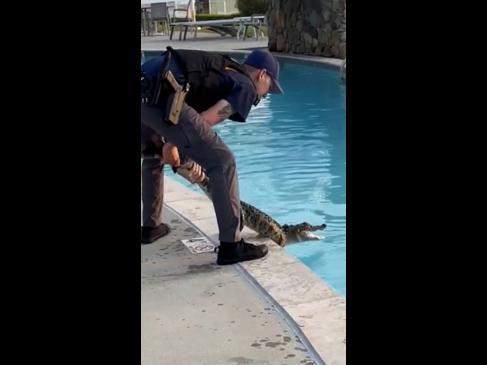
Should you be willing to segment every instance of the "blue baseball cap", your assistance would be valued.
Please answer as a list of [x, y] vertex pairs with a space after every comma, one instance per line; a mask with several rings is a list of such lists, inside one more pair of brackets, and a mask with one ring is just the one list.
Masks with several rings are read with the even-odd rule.
[[271, 93], [277, 94], [281, 94], [284, 92], [278, 81], [279, 73], [279, 64], [275, 57], [269, 52], [261, 49], [258, 49], [251, 52], [245, 59], [244, 64], [254, 67], [258, 69], [266, 69], [267, 74], [271, 77], [272, 81], [273, 82], [269, 91]]

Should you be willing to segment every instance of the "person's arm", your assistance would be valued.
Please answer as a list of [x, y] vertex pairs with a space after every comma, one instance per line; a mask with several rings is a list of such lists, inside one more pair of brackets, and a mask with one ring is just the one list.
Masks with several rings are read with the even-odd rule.
[[[226, 119], [235, 113], [233, 108], [228, 101], [222, 99], [214, 105], [205, 111], [201, 112], [200, 114], [209, 125], [212, 126], [217, 124]], [[178, 167], [180, 164], [180, 159], [177, 147], [170, 143], [165, 143], [163, 150], [163, 163], [173, 165], [171, 166]]]
[[[201, 115], [208, 124], [212, 126], [226, 119], [234, 113], [234, 111], [232, 107], [226, 100], [222, 99], [214, 105], [205, 111], [202, 112]], [[180, 166], [180, 159], [177, 147], [171, 143], [165, 143], [163, 149], [163, 163], [176, 167]]]
[[180, 165], [180, 158], [179, 153], [177, 148], [174, 144], [167, 142], [166, 142], [163, 147], [163, 153], [162, 151], [163, 158], [163, 162], [164, 164], [168, 164], [174, 167], [179, 167]]
[[207, 110], [202, 112], [201, 115], [210, 126], [216, 125], [229, 117], [235, 113], [235, 112], [229, 102], [223, 99], [222, 99]]

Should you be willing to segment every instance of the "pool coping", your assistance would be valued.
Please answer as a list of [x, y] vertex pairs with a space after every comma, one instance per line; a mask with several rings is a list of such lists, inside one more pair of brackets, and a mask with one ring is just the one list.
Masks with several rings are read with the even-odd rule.
[[[238, 270], [256, 284], [256, 288], [266, 293], [280, 308], [285, 319], [295, 323], [295, 328], [300, 331], [311, 352], [315, 352], [328, 365], [346, 365], [346, 300], [300, 261], [288, 253], [270, 239], [257, 239], [254, 232], [245, 227], [242, 233], [243, 237], [255, 242], [264, 242], [269, 248], [269, 254], [263, 259], [236, 264]], [[177, 214], [181, 216], [218, 246], [218, 229], [212, 202], [206, 196], [200, 195], [184, 186], [167, 175], [165, 181], [165, 195], [164, 204]]]
[[[271, 52], [276, 58], [303, 64], [318, 66], [340, 70], [344, 60], [339, 59], [335, 58], [330, 58], [318, 56], [302, 55], [291, 54], [289, 53]], [[233, 50], [225, 53], [245, 54], [250, 53], [252, 50]]]
[[[299, 55], [288, 53], [275, 52], [271, 52], [275, 57], [279, 59], [283, 59], [289, 61], [311, 65], [320, 66], [327, 68], [331, 68], [339, 71], [345, 60], [340, 59], [336, 58], [331, 58], [319, 56], [303, 55]], [[251, 52], [251, 49], [243, 50], [239, 49], [225, 50], [218, 49], [217, 47], [205, 49], [208, 51], [213, 52], [219, 52], [227, 54], [247, 54]], [[165, 51], [165, 47], [160, 49], [141, 49], [141, 52], [160, 52]], [[256, 47], [259, 49], [267, 49], [267, 47]]]

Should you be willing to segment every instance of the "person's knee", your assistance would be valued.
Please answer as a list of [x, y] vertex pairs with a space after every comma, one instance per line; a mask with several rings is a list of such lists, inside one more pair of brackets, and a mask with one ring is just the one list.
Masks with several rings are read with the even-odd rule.
[[220, 171], [224, 172], [233, 171], [236, 169], [236, 161], [234, 155], [230, 150], [226, 148], [227, 149], [219, 149], [216, 151], [214, 151], [213, 162], [214, 162], [210, 168], [206, 170], [211, 174], [212, 171]]
[[232, 151], [227, 148], [219, 150], [217, 154], [219, 162], [222, 166], [228, 167], [232, 167], [236, 166], [236, 162], [235, 157]]
[[142, 159], [144, 160], [157, 159], [157, 158], [162, 159], [162, 147], [148, 146], [146, 146], [146, 147], [142, 149], [141, 154]]
[[154, 170], [161, 169], [163, 164], [162, 162], [162, 158], [158, 155], [147, 155], [143, 157], [142, 164], [142, 170]]
[[157, 134], [154, 130], [149, 127], [142, 125], [141, 136], [141, 153], [143, 158], [162, 154], [162, 150], [163, 144], [162, 140], [159, 134]]

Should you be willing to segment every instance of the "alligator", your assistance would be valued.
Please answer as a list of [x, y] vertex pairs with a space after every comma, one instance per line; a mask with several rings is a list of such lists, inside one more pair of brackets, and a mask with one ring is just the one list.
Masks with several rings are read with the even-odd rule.
[[[298, 224], [287, 224], [281, 225], [268, 215], [252, 205], [241, 200], [241, 211], [242, 221], [244, 225], [258, 233], [260, 237], [268, 237], [282, 247], [289, 244], [307, 240], [318, 240], [322, 238], [312, 232], [325, 229], [327, 224], [316, 225], [312, 225], [306, 222]], [[181, 165], [172, 170], [193, 184], [197, 184], [211, 201], [211, 183], [209, 178], [204, 172], [201, 166], [195, 162], [186, 158]], [[198, 182], [195, 177], [201, 174]]]

